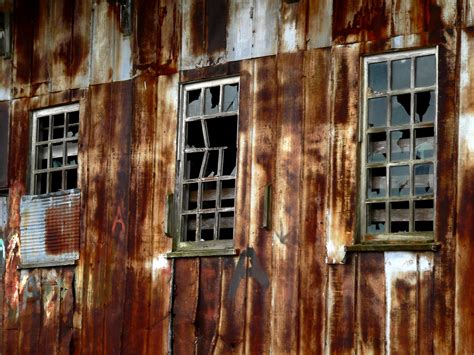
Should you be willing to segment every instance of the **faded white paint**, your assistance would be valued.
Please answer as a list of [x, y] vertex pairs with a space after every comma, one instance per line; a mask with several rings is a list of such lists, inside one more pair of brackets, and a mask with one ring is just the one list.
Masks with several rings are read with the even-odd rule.
[[133, 65], [132, 60], [132, 53], [131, 36], [124, 36], [120, 33], [120, 29], [117, 29], [115, 33], [118, 37], [118, 41], [116, 41], [115, 57], [113, 79], [115, 81], [122, 81], [131, 79], [132, 75], [132, 69]]
[[289, 22], [288, 19], [283, 19], [281, 26], [280, 24], [281, 30], [281, 35], [280, 40], [281, 42], [279, 48], [281, 52], [293, 52], [298, 50], [297, 39], [297, 32], [296, 19], [292, 18]]
[[308, 19], [307, 47], [308, 49], [328, 47], [332, 44], [332, 22], [333, 0], [323, 0], [319, 1], [315, 1], [309, 2], [310, 10], [310, 15]]
[[401, 279], [408, 283], [411, 279], [404, 276], [408, 273], [417, 272], [417, 257], [416, 253], [410, 252], [385, 252], [384, 256], [385, 258], [384, 266], [385, 270], [386, 302], [386, 317], [385, 328], [386, 350], [387, 354], [390, 354], [390, 343], [391, 335], [390, 331], [391, 327], [391, 321], [392, 299], [391, 300], [392, 290], [396, 284], [396, 280]]
[[253, 27], [254, 5], [254, 1], [250, 0], [229, 0], [229, 12], [230, 16], [227, 28], [227, 47], [226, 56], [228, 61], [235, 61], [244, 58], [250, 58], [252, 53], [253, 35], [252, 31]]
[[[459, 150], [464, 155], [459, 157], [464, 161], [472, 160], [474, 157], [468, 158], [465, 153], [474, 154], [474, 106], [472, 103], [472, 98], [474, 94], [474, 86], [471, 71], [474, 66], [473, 51], [470, 36], [463, 31], [461, 35], [461, 52], [460, 56], [461, 60], [460, 81], [460, 90], [459, 135]], [[465, 149], [469, 150], [466, 153]]]
[[280, 4], [280, 1], [276, 0], [255, 0], [254, 4], [253, 23], [253, 43], [251, 56], [254, 58], [264, 56], [273, 55], [277, 53], [278, 24]]
[[154, 274], [161, 271], [162, 270], [171, 268], [170, 267], [170, 263], [168, 258], [167, 260], [166, 254], [161, 254], [159, 255], [153, 259], [152, 264], [152, 268], [153, 274]]

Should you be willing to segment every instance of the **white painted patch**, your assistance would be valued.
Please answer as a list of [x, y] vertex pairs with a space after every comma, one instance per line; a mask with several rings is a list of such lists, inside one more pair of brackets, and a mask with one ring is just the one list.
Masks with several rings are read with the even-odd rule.
[[433, 262], [432, 257], [422, 255], [422, 256], [419, 257], [418, 265], [419, 263], [419, 272], [432, 272], [433, 270]]
[[470, 63], [469, 50], [469, 42], [467, 36], [463, 31], [461, 38], [461, 56], [460, 54], [461, 62], [460, 66], [461, 68], [460, 73], [461, 99], [464, 91], [469, 87], [471, 81], [469, 76], [470, 70], [469, 61]]
[[130, 79], [132, 75], [132, 54], [131, 41], [130, 36], [121, 36], [122, 40], [120, 41], [120, 45], [118, 69], [116, 64], [116, 67], [119, 71], [118, 76], [116, 76], [115, 80], [121, 81]]
[[10, 92], [11, 92], [9, 88], [0, 88], [0, 101], [8, 100], [12, 99], [11, 98]]
[[391, 336], [390, 332], [391, 320], [390, 314], [392, 307], [392, 301], [391, 296], [392, 288], [395, 283], [395, 280], [400, 279], [404, 279], [408, 281], [404, 276], [405, 273], [416, 272], [417, 270], [416, 253], [408, 252], [386, 252], [384, 255], [385, 260], [384, 265], [385, 270], [386, 300], [386, 327], [385, 331], [386, 347], [386, 351], [388, 355], [390, 354], [390, 342]]
[[296, 21], [294, 20], [288, 23], [287, 23], [283, 26], [282, 33], [282, 40], [281, 51], [284, 52], [293, 52], [297, 50], [297, 36]]
[[169, 260], [167, 259], [165, 254], [160, 254], [159, 256], [153, 259], [152, 265], [152, 269], [153, 273], [157, 272], [164, 269], [168, 269], [169, 267]]

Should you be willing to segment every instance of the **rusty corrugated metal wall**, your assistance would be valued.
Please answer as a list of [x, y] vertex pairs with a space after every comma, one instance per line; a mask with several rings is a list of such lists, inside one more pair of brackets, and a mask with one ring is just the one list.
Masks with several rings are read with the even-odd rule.
[[[121, 34], [119, 1], [3, 0], [0, 7], [13, 11], [13, 43], [11, 59], [0, 59], [0, 120], [10, 119], [8, 158], [9, 218], [5, 237], [6, 259], [0, 298], [3, 302], [1, 336], [2, 354], [52, 353], [129, 353], [133, 354], [248, 353], [300, 354], [343, 353], [472, 353], [474, 349], [474, 290], [470, 272], [473, 267], [474, 127], [474, 7], [469, 0], [316, 1], [232, 0], [133, 1], [132, 36]], [[361, 55], [397, 49], [439, 46], [438, 195], [436, 209], [436, 239], [442, 244], [439, 252], [381, 252], [348, 254], [346, 264], [327, 264], [340, 259], [335, 245], [351, 244], [356, 234], [358, 175], [358, 135]], [[174, 190], [179, 83], [240, 74], [241, 91], [235, 244], [240, 256], [167, 260], [172, 242], [164, 234], [166, 196]], [[80, 258], [77, 266], [19, 270], [20, 202], [26, 191], [30, 110], [80, 101], [80, 145], [81, 233]], [[273, 231], [262, 230], [263, 189], [269, 182], [274, 186]], [[1, 163], [7, 157], [3, 143]]]

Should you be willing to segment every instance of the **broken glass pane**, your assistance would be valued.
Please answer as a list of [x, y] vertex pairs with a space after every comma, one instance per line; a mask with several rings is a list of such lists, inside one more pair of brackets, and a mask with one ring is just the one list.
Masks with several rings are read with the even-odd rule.
[[205, 145], [202, 126], [201, 120], [195, 120], [197, 121], [192, 121], [186, 122], [186, 148], [201, 148], [205, 147]]
[[200, 115], [201, 111], [201, 107], [200, 109], [201, 104], [200, 99], [201, 93], [201, 89], [197, 89], [199, 90], [195, 90], [187, 92], [187, 103], [186, 116], [189, 117], [196, 116]]
[[194, 153], [189, 153], [185, 154], [185, 162], [184, 173], [185, 179], [195, 179], [201, 177], [201, 168], [203, 164], [204, 152], [196, 152]]
[[182, 216], [182, 225], [185, 226], [186, 230], [185, 232], [184, 241], [196, 241], [196, 215], [184, 215], [186, 216]]
[[224, 150], [223, 151], [223, 171], [222, 175], [232, 176], [236, 176], [237, 165], [236, 167], [237, 149], [235, 148], [229, 148]]
[[387, 150], [386, 132], [382, 132], [378, 133], [369, 134], [369, 141], [368, 150], [367, 155], [368, 153], [367, 159], [368, 163], [384, 162], [386, 160]]
[[436, 109], [435, 100], [435, 96], [433, 91], [429, 91], [425, 92], [420, 92], [415, 94], [415, 123], [428, 122], [433, 122], [435, 117]]
[[70, 112], [67, 114], [68, 118], [68, 124], [70, 125], [79, 123], [79, 111], [73, 111], [75, 112]]
[[53, 116], [53, 127], [60, 127], [64, 126], [64, 115], [62, 112], [61, 114], [57, 114]]
[[433, 194], [434, 190], [434, 171], [432, 162], [425, 164], [419, 164], [414, 166], [415, 184], [415, 195], [426, 195]]
[[214, 182], [206, 182], [202, 184], [202, 209], [205, 209], [216, 208], [217, 190], [217, 182], [213, 181]]
[[214, 238], [215, 215], [215, 213], [207, 213], [201, 215], [201, 221], [200, 240], [202, 241], [206, 241], [213, 240]]
[[373, 63], [368, 65], [369, 89], [372, 93], [383, 92], [387, 91], [387, 62], [382, 62], [380, 63]]
[[37, 140], [38, 142], [43, 141], [45, 141], [49, 139], [49, 116], [45, 116], [43, 117], [39, 117], [38, 120], [38, 133]]
[[219, 168], [218, 164], [219, 152], [218, 150], [210, 150], [212, 151], [207, 151], [205, 156], [206, 158], [206, 163], [203, 177], [212, 177], [220, 175], [219, 172], [218, 168]]
[[376, 127], [382, 127], [386, 126], [387, 106], [387, 97], [382, 97], [380, 98], [368, 99], [368, 120], [369, 128]]
[[385, 232], [386, 212], [385, 203], [373, 203], [367, 205], [367, 233], [372, 234], [381, 234]]
[[435, 80], [436, 76], [435, 72], [436, 66], [436, 60], [435, 55], [430, 55], [428, 56], [417, 57], [415, 61], [416, 65], [415, 72], [415, 83], [416, 87], [431, 86], [435, 84]]
[[403, 166], [394, 166], [390, 167], [390, 196], [407, 196], [410, 192], [410, 173], [408, 164]]
[[65, 171], [66, 177], [66, 189], [70, 189], [78, 187], [77, 186], [77, 170], [75, 169], [70, 169]]
[[392, 96], [391, 101], [391, 125], [401, 125], [410, 123], [410, 112], [411, 94], [404, 94], [402, 95]]
[[222, 240], [226, 240], [233, 239], [234, 219], [234, 212], [220, 212], [219, 215], [219, 239]]
[[233, 179], [229, 180], [221, 180], [221, 196], [220, 207], [226, 208], [227, 207], [234, 207], [235, 203], [235, 181], [236, 180]]
[[427, 128], [421, 128], [415, 130], [415, 159], [428, 159], [433, 158], [434, 154], [434, 127]]
[[419, 232], [428, 231], [434, 231], [433, 219], [434, 221], [434, 205], [433, 200], [421, 200], [419, 201], [415, 201], [415, 210], [414, 214], [415, 218], [415, 231]]
[[411, 64], [411, 59], [403, 59], [399, 60], [392, 61], [391, 66], [391, 90], [398, 90], [403, 89], [410, 88]]
[[66, 153], [67, 159], [67, 165], [77, 165], [77, 154], [78, 150], [77, 146], [77, 142], [67, 142], [67, 149]]
[[48, 168], [48, 145], [40, 145], [42, 146], [37, 146], [36, 151], [36, 169], [44, 169]]
[[183, 210], [187, 211], [194, 210], [198, 208], [198, 190], [199, 186], [198, 183], [193, 183], [189, 184], [184, 184], [183, 187]]
[[232, 116], [228, 117], [219, 117], [210, 119], [206, 119], [207, 126], [210, 142], [210, 147], [236, 147], [237, 139], [237, 116]]
[[386, 168], [384, 167], [382, 168], [374, 168], [368, 169], [368, 190], [367, 192], [368, 198], [378, 198], [386, 196]]
[[63, 156], [64, 150], [63, 152], [64, 147], [63, 143], [55, 143], [57, 144], [52, 144], [51, 157], [51, 161], [50, 159], [51, 164], [50, 168], [55, 168], [63, 166]]
[[238, 84], [236, 83], [237, 84], [224, 85], [223, 109], [223, 112], [228, 112], [237, 111], [238, 109]]
[[218, 112], [219, 110], [220, 89], [219, 85], [214, 87], [206, 88], [205, 91], [205, 103], [204, 114], [208, 115], [209, 114], [213, 114]]
[[54, 171], [56, 172], [52, 172], [50, 176], [51, 182], [50, 180], [51, 185], [51, 189], [50, 192], [53, 192], [58, 191], [62, 189], [62, 171]]
[[397, 161], [406, 160], [410, 159], [410, 130], [402, 130], [398, 131], [391, 131], [391, 161]]
[[36, 179], [35, 188], [36, 186], [35, 193], [38, 194], [43, 194], [47, 193], [47, 173], [39, 173], [41, 174], [36, 174]]
[[390, 203], [390, 223], [391, 233], [402, 232], [409, 232], [409, 218], [410, 220], [409, 211], [410, 211], [409, 206], [409, 201], [403, 201], [401, 202], [394, 202]]
[[67, 138], [71, 138], [76, 137], [78, 136], [79, 126], [77, 125], [72, 125], [68, 126]]
[[52, 139], [59, 139], [64, 138], [64, 127], [59, 127], [61, 128], [53, 128], [53, 135]]

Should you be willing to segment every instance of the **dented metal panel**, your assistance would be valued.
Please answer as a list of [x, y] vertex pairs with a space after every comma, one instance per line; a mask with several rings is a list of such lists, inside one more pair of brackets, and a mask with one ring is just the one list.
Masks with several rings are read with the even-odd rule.
[[20, 239], [21, 245], [21, 267], [31, 267], [73, 264], [79, 257], [80, 196], [80, 191], [77, 189], [64, 192], [53, 193], [46, 195], [27, 195], [22, 197], [20, 209], [21, 219], [21, 235]]

